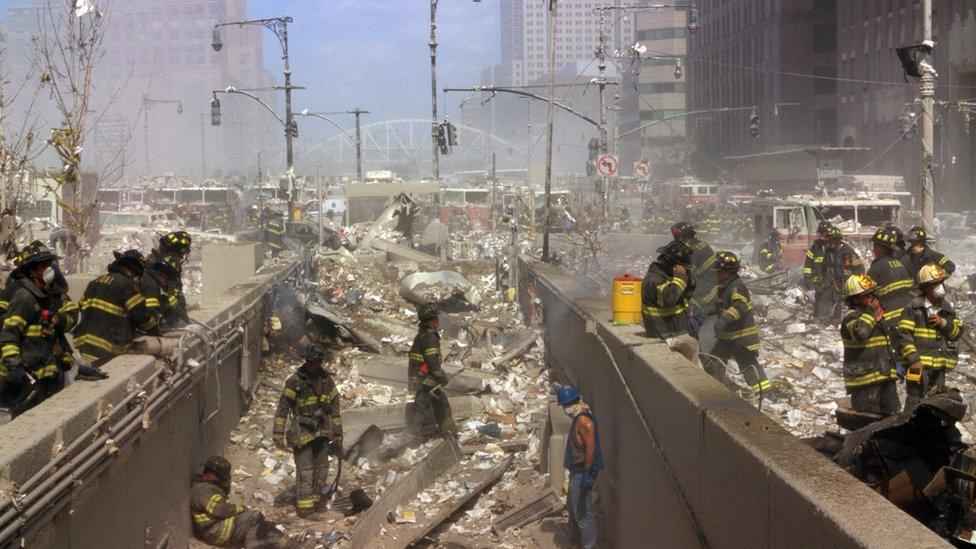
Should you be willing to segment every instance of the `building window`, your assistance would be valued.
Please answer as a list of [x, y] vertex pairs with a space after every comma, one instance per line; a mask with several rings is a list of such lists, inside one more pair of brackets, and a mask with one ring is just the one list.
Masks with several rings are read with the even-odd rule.
[[675, 28], [653, 29], [645, 29], [636, 32], [636, 40], [640, 41], [651, 40], [662, 40], [669, 39], [684, 38], [685, 36], [686, 29], [682, 27]]

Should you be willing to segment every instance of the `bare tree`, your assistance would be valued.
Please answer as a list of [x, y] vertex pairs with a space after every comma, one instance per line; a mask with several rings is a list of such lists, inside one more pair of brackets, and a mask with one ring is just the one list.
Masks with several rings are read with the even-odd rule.
[[37, 33], [33, 40], [34, 52], [33, 63], [50, 102], [57, 112], [58, 122], [51, 130], [47, 143], [60, 161], [60, 170], [54, 178], [64, 214], [66, 231], [65, 252], [69, 256], [77, 252], [76, 246], [83, 240], [93, 241], [97, 236], [97, 190], [102, 184], [120, 179], [127, 161], [125, 151], [134, 129], [133, 124], [118, 151], [97, 172], [90, 170], [86, 176], [82, 176], [83, 157], [86, 141], [100, 121], [116, 102], [122, 90], [98, 89], [95, 83], [95, 69], [105, 56], [104, 39], [108, 26], [107, 0], [96, 4], [96, 0], [47, 0], [46, 8], [39, 17]]
[[599, 259], [605, 254], [609, 240], [607, 228], [603, 222], [602, 207], [595, 200], [576, 199], [572, 205], [562, 205], [553, 212], [554, 223], [562, 223], [565, 230], [562, 236], [570, 246], [570, 256], [585, 274], [597, 274], [600, 268]]

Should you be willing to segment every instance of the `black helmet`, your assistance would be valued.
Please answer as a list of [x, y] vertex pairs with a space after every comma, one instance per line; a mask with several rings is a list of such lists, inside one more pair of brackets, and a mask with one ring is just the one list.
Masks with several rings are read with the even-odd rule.
[[897, 240], [897, 236], [891, 227], [879, 227], [871, 238], [871, 242], [881, 245], [881, 246], [890, 250], [895, 248]]
[[438, 318], [439, 314], [439, 309], [437, 305], [432, 303], [428, 303], [421, 306], [418, 310], [418, 319], [421, 323], [430, 321]]
[[720, 251], [716, 253], [713, 268], [717, 270], [726, 270], [737, 271], [740, 269], [741, 265], [739, 258], [733, 253], [728, 251]]
[[683, 239], [694, 237], [696, 233], [694, 226], [687, 222], [682, 221], [675, 224], [670, 228], [674, 239], [679, 240], [685, 240]]
[[149, 265], [149, 269], [159, 271], [169, 278], [174, 279], [180, 279], [181, 266], [179, 257], [172, 254], [157, 255]]
[[894, 235], [895, 239], [895, 246], [900, 249], [904, 249], [906, 246], [905, 234], [899, 227], [895, 226], [891, 226], [889, 227]]
[[816, 233], [822, 235], [826, 235], [830, 228], [833, 227], [832, 223], [826, 220], [822, 220], [818, 225]]
[[829, 225], [826, 230], [826, 235], [827, 239], [832, 240], [839, 241], [843, 239], [843, 234], [840, 228], [832, 225]]
[[142, 276], [145, 270], [145, 260], [141, 252], [135, 249], [131, 249], [124, 252], [113, 251], [115, 259], [114, 265], [115, 264], [121, 267], [127, 268], [134, 272], [137, 276]]
[[928, 240], [926, 231], [924, 227], [920, 226], [914, 226], [909, 230], [908, 237], [908, 241], [913, 243], [917, 242], [925, 244]]
[[321, 345], [313, 343], [306, 346], [300, 353], [300, 357], [308, 361], [321, 361], [325, 359], [327, 355], [326, 349]]
[[674, 240], [657, 250], [660, 255], [658, 259], [671, 264], [677, 264], [690, 267], [692, 263], [691, 260], [693, 253], [691, 247], [679, 240]]
[[14, 259], [14, 264], [18, 270], [24, 270], [33, 265], [46, 262], [52, 262], [61, 258], [56, 255], [41, 241], [35, 240], [23, 249]]
[[228, 460], [221, 456], [211, 456], [206, 461], [204, 465], [204, 471], [210, 471], [219, 477], [222, 482], [229, 483], [231, 479], [231, 464]]
[[191, 246], [192, 240], [191, 236], [186, 231], [173, 231], [160, 238], [160, 250], [170, 250], [175, 251], [183, 255], [189, 254]]

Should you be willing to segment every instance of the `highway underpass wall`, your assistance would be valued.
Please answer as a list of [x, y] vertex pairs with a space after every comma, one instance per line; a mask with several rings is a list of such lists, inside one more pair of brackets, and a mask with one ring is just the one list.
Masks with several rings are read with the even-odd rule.
[[[204, 303], [202, 308], [191, 312], [191, 316], [213, 328], [223, 326], [225, 336], [218, 338], [229, 347], [212, 355], [215, 367], [202, 366], [190, 382], [189, 389], [168, 404], [130, 446], [120, 448], [97, 475], [76, 485], [66, 505], [45, 521], [40, 529], [25, 538], [25, 546], [39, 548], [88, 547], [186, 547], [191, 528], [188, 500], [191, 476], [209, 454], [221, 453], [233, 428], [237, 426], [260, 365], [264, 323], [271, 289], [294, 270], [294, 265], [282, 265], [268, 273], [260, 274]], [[8, 498], [13, 487], [21, 484], [94, 423], [101, 413], [120, 401], [126, 393], [141, 385], [149, 392], [156, 387], [163, 362], [147, 356], [123, 355], [102, 367], [111, 377], [101, 382], [75, 382], [60, 393], [0, 429], [0, 487], [4, 488], [0, 502]], [[183, 352], [205, 365], [207, 354], [202, 341], [188, 335]]]
[[[523, 259], [520, 263], [520, 297], [524, 309], [534, 303], [543, 310], [526, 312], [542, 318], [548, 366], [554, 371], [554, 380], [576, 384], [597, 414], [606, 469], [600, 476], [598, 485], [610, 539], [616, 547], [692, 547], [700, 545], [693, 526], [697, 521], [709, 547], [946, 547], [942, 539], [786, 431], [681, 356], [643, 336], [643, 327], [612, 327], [609, 298], [602, 298], [606, 290], [583, 286], [559, 268]], [[587, 323], [607, 344], [661, 448], [656, 450], [597, 336], [587, 332]], [[668, 477], [669, 466], [677, 482]], [[686, 511], [681, 493], [691, 510]]]

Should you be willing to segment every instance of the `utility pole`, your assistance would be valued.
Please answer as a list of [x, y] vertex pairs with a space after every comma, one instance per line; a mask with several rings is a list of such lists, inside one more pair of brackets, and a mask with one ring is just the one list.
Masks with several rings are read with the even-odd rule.
[[[598, 128], [600, 144], [600, 156], [605, 155], [608, 150], [605, 92], [607, 81], [605, 76], [606, 62], [606, 43], [609, 30], [606, 21], [606, 9], [599, 9], [600, 20], [599, 43], [596, 54], [598, 65], [598, 77], [597, 81], [599, 93], [599, 123]], [[609, 201], [610, 177], [602, 177], [601, 198], [603, 206], [603, 214], [604, 220], [609, 220]]]
[[356, 137], [357, 176], [357, 182], [363, 182], [362, 157], [362, 146], [361, 123], [360, 118], [362, 114], [367, 114], [371, 111], [364, 111], [357, 107], [356, 109], [348, 112], [355, 115]]
[[496, 160], [496, 156], [495, 152], [491, 152], [491, 179], [492, 183], [491, 206], [491, 214], [492, 232], [493, 238], [497, 227], [497, 218], [496, 214], [497, 204], [497, 185]]
[[[556, 54], [557, 10], [558, 0], [549, 0], [549, 45], [547, 125], [547, 152], [545, 174], [545, 218], [544, 223], [542, 261], [547, 263], [550, 259], [550, 248], [549, 243], [551, 212], [551, 200], [553, 137], [554, 105], [555, 71]], [[534, 203], [531, 207], [534, 213]]]
[[[922, 105], [922, 138], [923, 162], [921, 178], [922, 208], [923, 223], [927, 231], [932, 231], [934, 226], [934, 186], [932, 164], [934, 153], [934, 122], [933, 117], [936, 73], [929, 63], [925, 63], [921, 69], [921, 80], [920, 93]], [[924, 41], [931, 43], [932, 39], [932, 0], [924, 0], [923, 9]]]
[[318, 246], [322, 246], [324, 231], [324, 213], [323, 209], [324, 204], [323, 189], [323, 170], [321, 164], [317, 166], [317, 187], [318, 219]]
[[[438, 0], [430, 0], [430, 37], [429, 42], [431, 65], [432, 116], [431, 124], [431, 134], [433, 169], [433, 177], [435, 184], [440, 182], [439, 150], [438, 137], [440, 130], [438, 118], [436, 77], [436, 52], [437, 48], [436, 33], [436, 12]], [[435, 202], [439, 204], [439, 191], [435, 196]]]

